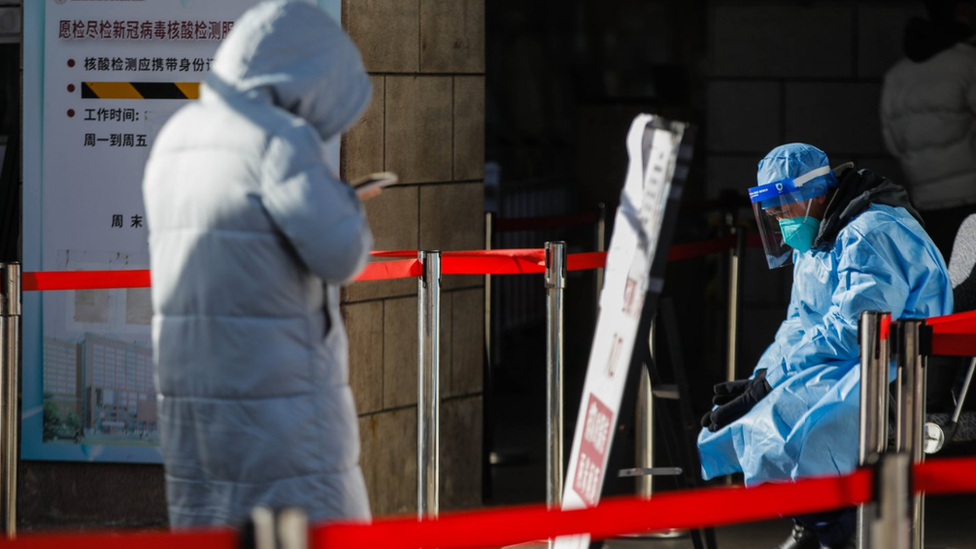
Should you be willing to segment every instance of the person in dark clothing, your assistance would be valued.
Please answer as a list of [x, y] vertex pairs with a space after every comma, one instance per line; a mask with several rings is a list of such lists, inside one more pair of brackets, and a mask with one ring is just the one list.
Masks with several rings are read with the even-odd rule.
[[976, 3], [972, 0], [925, 0], [929, 19], [914, 18], [906, 25], [904, 37], [904, 58], [888, 70], [884, 78], [880, 109], [883, 137], [887, 149], [900, 163], [911, 189], [913, 200], [926, 220], [926, 230], [946, 259], [950, 257], [956, 233], [963, 220], [971, 213], [976, 213], [976, 42], [973, 25], [976, 20]]

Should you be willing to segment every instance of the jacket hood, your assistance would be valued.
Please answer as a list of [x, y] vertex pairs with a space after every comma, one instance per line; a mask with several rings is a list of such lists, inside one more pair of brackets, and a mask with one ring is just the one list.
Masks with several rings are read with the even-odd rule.
[[315, 128], [323, 140], [328, 140], [345, 130], [357, 120], [368, 103], [371, 92], [371, 85], [356, 47], [348, 36], [333, 19], [315, 6], [296, 0], [271, 0], [248, 10], [237, 22], [216, 53], [212, 71], [208, 76], [202, 94], [211, 92], [228, 100], [239, 98], [271, 103], [302, 118]]
[[952, 21], [941, 22], [937, 23], [924, 19], [914, 18], [906, 25], [903, 44], [905, 55], [913, 62], [923, 62], [957, 43], [965, 40], [972, 35], [972, 31], [965, 25]]
[[838, 168], [840, 183], [828, 204], [814, 247], [832, 243], [841, 229], [854, 217], [866, 209], [872, 204], [879, 204], [903, 208], [924, 226], [922, 218], [912, 204], [905, 188], [880, 175], [866, 169], [856, 170], [850, 162]]

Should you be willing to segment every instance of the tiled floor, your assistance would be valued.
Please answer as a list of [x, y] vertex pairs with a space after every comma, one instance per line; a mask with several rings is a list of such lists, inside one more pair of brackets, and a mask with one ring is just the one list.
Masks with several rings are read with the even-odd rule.
[[[544, 417], [544, 410], [527, 410], [523, 407], [519, 411], [520, 421], [506, 421], [504, 441], [511, 446], [499, 445], [502, 457], [508, 457], [506, 464], [492, 467], [494, 490], [494, 505], [525, 503], [538, 503], [544, 500], [544, 485], [543, 444], [537, 442], [540, 429], [525, 418]], [[926, 549], [976, 549], [976, 493], [957, 496], [929, 497], [926, 502]], [[785, 540], [791, 529], [791, 522], [785, 519], [718, 528], [716, 532], [718, 549], [772, 549]], [[606, 549], [693, 549], [693, 544], [689, 535], [674, 539], [613, 539], [606, 542]], [[545, 549], [545, 545], [536, 544], [530, 547]]]
[[[926, 503], [926, 549], [976, 549], [976, 495], [929, 498]], [[719, 528], [716, 532], [718, 549], [772, 549], [785, 540], [791, 529], [791, 522], [787, 520], [777, 520]], [[685, 536], [677, 539], [653, 540], [613, 539], [606, 542], [606, 549], [689, 549], [693, 547], [690, 537]]]
[[[544, 377], [542, 369], [524, 366], [526, 373], [518, 377], [517, 382], [505, 384], [493, 395], [494, 447], [501, 461], [490, 468], [492, 492], [489, 505], [507, 505], [525, 503], [540, 503], [545, 501], [545, 418]], [[927, 498], [926, 507], [926, 549], [976, 549], [976, 494]], [[785, 540], [793, 527], [788, 518], [720, 528], [716, 531], [718, 549], [772, 549]], [[690, 549], [694, 546], [689, 536], [674, 539], [614, 539], [607, 542], [607, 549]], [[941, 452], [938, 457], [976, 455], [976, 445], [968, 445]], [[567, 414], [566, 433], [573, 433], [572, 416]], [[531, 546], [545, 548], [544, 544]], [[539, 359], [536, 364], [544, 363]]]

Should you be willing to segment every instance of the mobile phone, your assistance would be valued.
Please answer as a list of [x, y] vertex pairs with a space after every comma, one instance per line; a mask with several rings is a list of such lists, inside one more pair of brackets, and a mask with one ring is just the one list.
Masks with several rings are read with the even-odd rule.
[[354, 189], [357, 195], [361, 195], [377, 188], [381, 189], [397, 183], [399, 180], [397, 175], [391, 172], [374, 173], [358, 179], [351, 182], [351, 185]]

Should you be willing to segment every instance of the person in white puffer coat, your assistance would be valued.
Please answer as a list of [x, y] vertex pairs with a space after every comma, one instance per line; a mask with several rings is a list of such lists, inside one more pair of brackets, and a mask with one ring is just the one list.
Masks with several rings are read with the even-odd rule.
[[156, 366], [161, 442], [171, 527], [242, 524], [255, 505], [302, 507], [313, 522], [336, 518], [369, 520], [369, 503], [359, 460], [358, 421], [348, 380], [347, 338], [339, 310], [339, 285], [352, 279], [366, 264], [373, 241], [361, 204], [351, 188], [335, 177], [324, 160], [322, 145], [352, 125], [369, 102], [371, 87], [357, 48], [331, 17], [307, 2], [277, 0], [260, 4], [243, 15], [219, 49], [198, 100], [177, 111], [161, 130], [147, 163], [143, 187], [149, 233], [153, 310], [152, 333]]
[[949, 258], [956, 231], [967, 214], [976, 212], [976, 38], [972, 37], [976, 8], [973, 1], [943, 0], [926, 0], [930, 20], [914, 18], [906, 25], [904, 40], [905, 57], [888, 70], [884, 78], [880, 109], [883, 138], [888, 151], [899, 160], [912, 192], [912, 198], [925, 221], [927, 231], [945, 258]]

